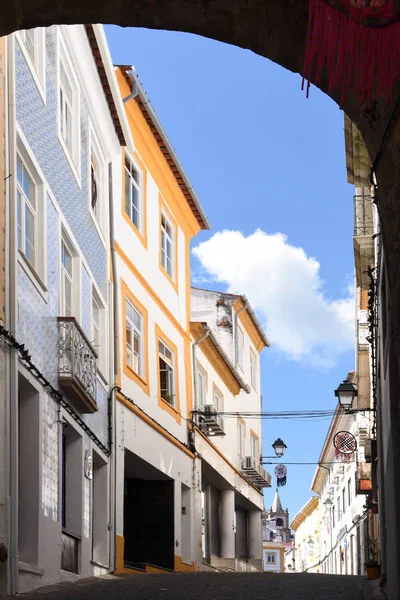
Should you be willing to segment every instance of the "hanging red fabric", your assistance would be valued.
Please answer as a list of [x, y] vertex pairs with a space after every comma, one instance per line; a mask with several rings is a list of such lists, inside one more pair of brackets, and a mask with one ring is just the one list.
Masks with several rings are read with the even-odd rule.
[[[369, 104], [372, 99], [384, 98], [391, 103], [393, 90], [400, 77], [400, 25], [394, 16], [394, 0], [341, 0], [343, 7], [347, 10], [347, 14], [335, 9], [324, 0], [309, 0], [309, 15], [307, 40], [303, 72], [303, 86], [307, 81], [307, 98], [311, 79], [318, 85], [323, 75], [328, 81], [328, 93], [339, 95], [339, 103], [342, 108], [350, 88], [358, 95], [361, 104]], [[372, 17], [388, 20], [383, 25], [380, 20], [379, 26], [368, 26], [360, 23], [363, 19]]]

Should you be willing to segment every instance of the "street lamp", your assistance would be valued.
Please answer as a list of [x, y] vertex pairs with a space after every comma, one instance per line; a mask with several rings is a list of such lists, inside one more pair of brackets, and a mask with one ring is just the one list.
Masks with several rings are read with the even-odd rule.
[[308, 543], [308, 545], [311, 551], [313, 549], [315, 541], [314, 543], [314, 540], [310, 537], [307, 543]]
[[285, 451], [287, 448], [286, 444], [283, 442], [281, 438], [277, 438], [273, 444], [272, 445], [276, 455], [278, 458], [282, 457], [285, 453]]
[[327, 498], [324, 503], [325, 507], [329, 510], [330, 510], [333, 504], [332, 500], [329, 498]]
[[345, 412], [349, 411], [352, 407], [354, 398], [358, 395], [357, 389], [356, 389], [355, 385], [348, 380], [344, 380], [337, 388], [334, 393], [338, 399], [341, 407]]

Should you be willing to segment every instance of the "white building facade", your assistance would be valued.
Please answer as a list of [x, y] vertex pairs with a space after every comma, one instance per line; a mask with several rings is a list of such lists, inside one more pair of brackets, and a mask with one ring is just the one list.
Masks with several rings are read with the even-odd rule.
[[[197, 501], [197, 538], [201, 538], [203, 568], [213, 567], [236, 571], [249, 571], [262, 569], [261, 528], [261, 518], [263, 503], [262, 487], [270, 487], [270, 476], [260, 464], [261, 450], [261, 418], [251, 418], [251, 413], [259, 414], [261, 409], [259, 352], [269, 343], [246, 299], [240, 296], [192, 288], [191, 299], [192, 360], [194, 376], [194, 445], [197, 456], [196, 467], [200, 493]], [[202, 522], [202, 532], [198, 528]]]

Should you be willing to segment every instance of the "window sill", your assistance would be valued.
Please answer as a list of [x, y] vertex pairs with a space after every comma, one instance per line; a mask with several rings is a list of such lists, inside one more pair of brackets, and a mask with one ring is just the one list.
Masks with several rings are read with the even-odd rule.
[[178, 282], [174, 280], [164, 267], [160, 261], [160, 269], [163, 274], [167, 279], [177, 294], [178, 294]]
[[[76, 180], [79, 187], [80, 189], [81, 187], [81, 180], [78, 169], [64, 141], [60, 132], [60, 130], [58, 130], [58, 139], [66, 157], [72, 172]], [[80, 143], [79, 146], [80, 148]]]
[[22, 252], [18, 249], [18, 262], [26, 273], [35, 287], [42, 297], [45, 302], [48, 303], [48, 292], [47, 288], [41, 278], [38, 274]]
[[95, 215], [93, 210], [90, 205], [90, 209], [89, 209], [92, 220], [101, 241], [106, 250], [107, 246], [103, 231]]
[[137, 236], [144, 247], [147, 251], [147, 239], [146, 232], [142, 233], [133, 222], [127, 214], [123, 207], [122, 214], [123, 218], [131, 229], [132, 229], [136, 236]]
[[124, 361], [124, 372], [127, 377], [132, 380], [136, 382], [146, 394], [147, 395], [149, 395], [149, 386], [148, 381], [147, 381], [136, 372], [133, 368], [128, 365], [126, 361]]
[[174, 406], [169, 403], [161, 396], [159, 396], [159, 407], [168, 412], [177, 422], [179, 425], [181, 422], [181, 416], [179, 410]]

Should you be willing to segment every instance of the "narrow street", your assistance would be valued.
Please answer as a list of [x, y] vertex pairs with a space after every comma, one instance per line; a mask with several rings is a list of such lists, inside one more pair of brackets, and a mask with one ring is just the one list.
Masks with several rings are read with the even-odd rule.
[[336, 576], [312, 574], [241, 574], [237, 573], [227, 574], [202, 573], [198, 574], [146, 575], [120, 577], [94, 578], [79, 581], [73, 584], [64, 584], [43, 588], [39, 591], [23, 595], [30, 600], [42, 599], [51, 600], [70, 600], [74, 599], [85, 600], [110, 600], [115, 598], [126, 600], [133, 598], [137, 600], [199, 600], [203, 598], [209, 600], [276, 600], [337, 600], [373, 600], [372, 587], [371, 583], [363, 577], [349, 576]]

